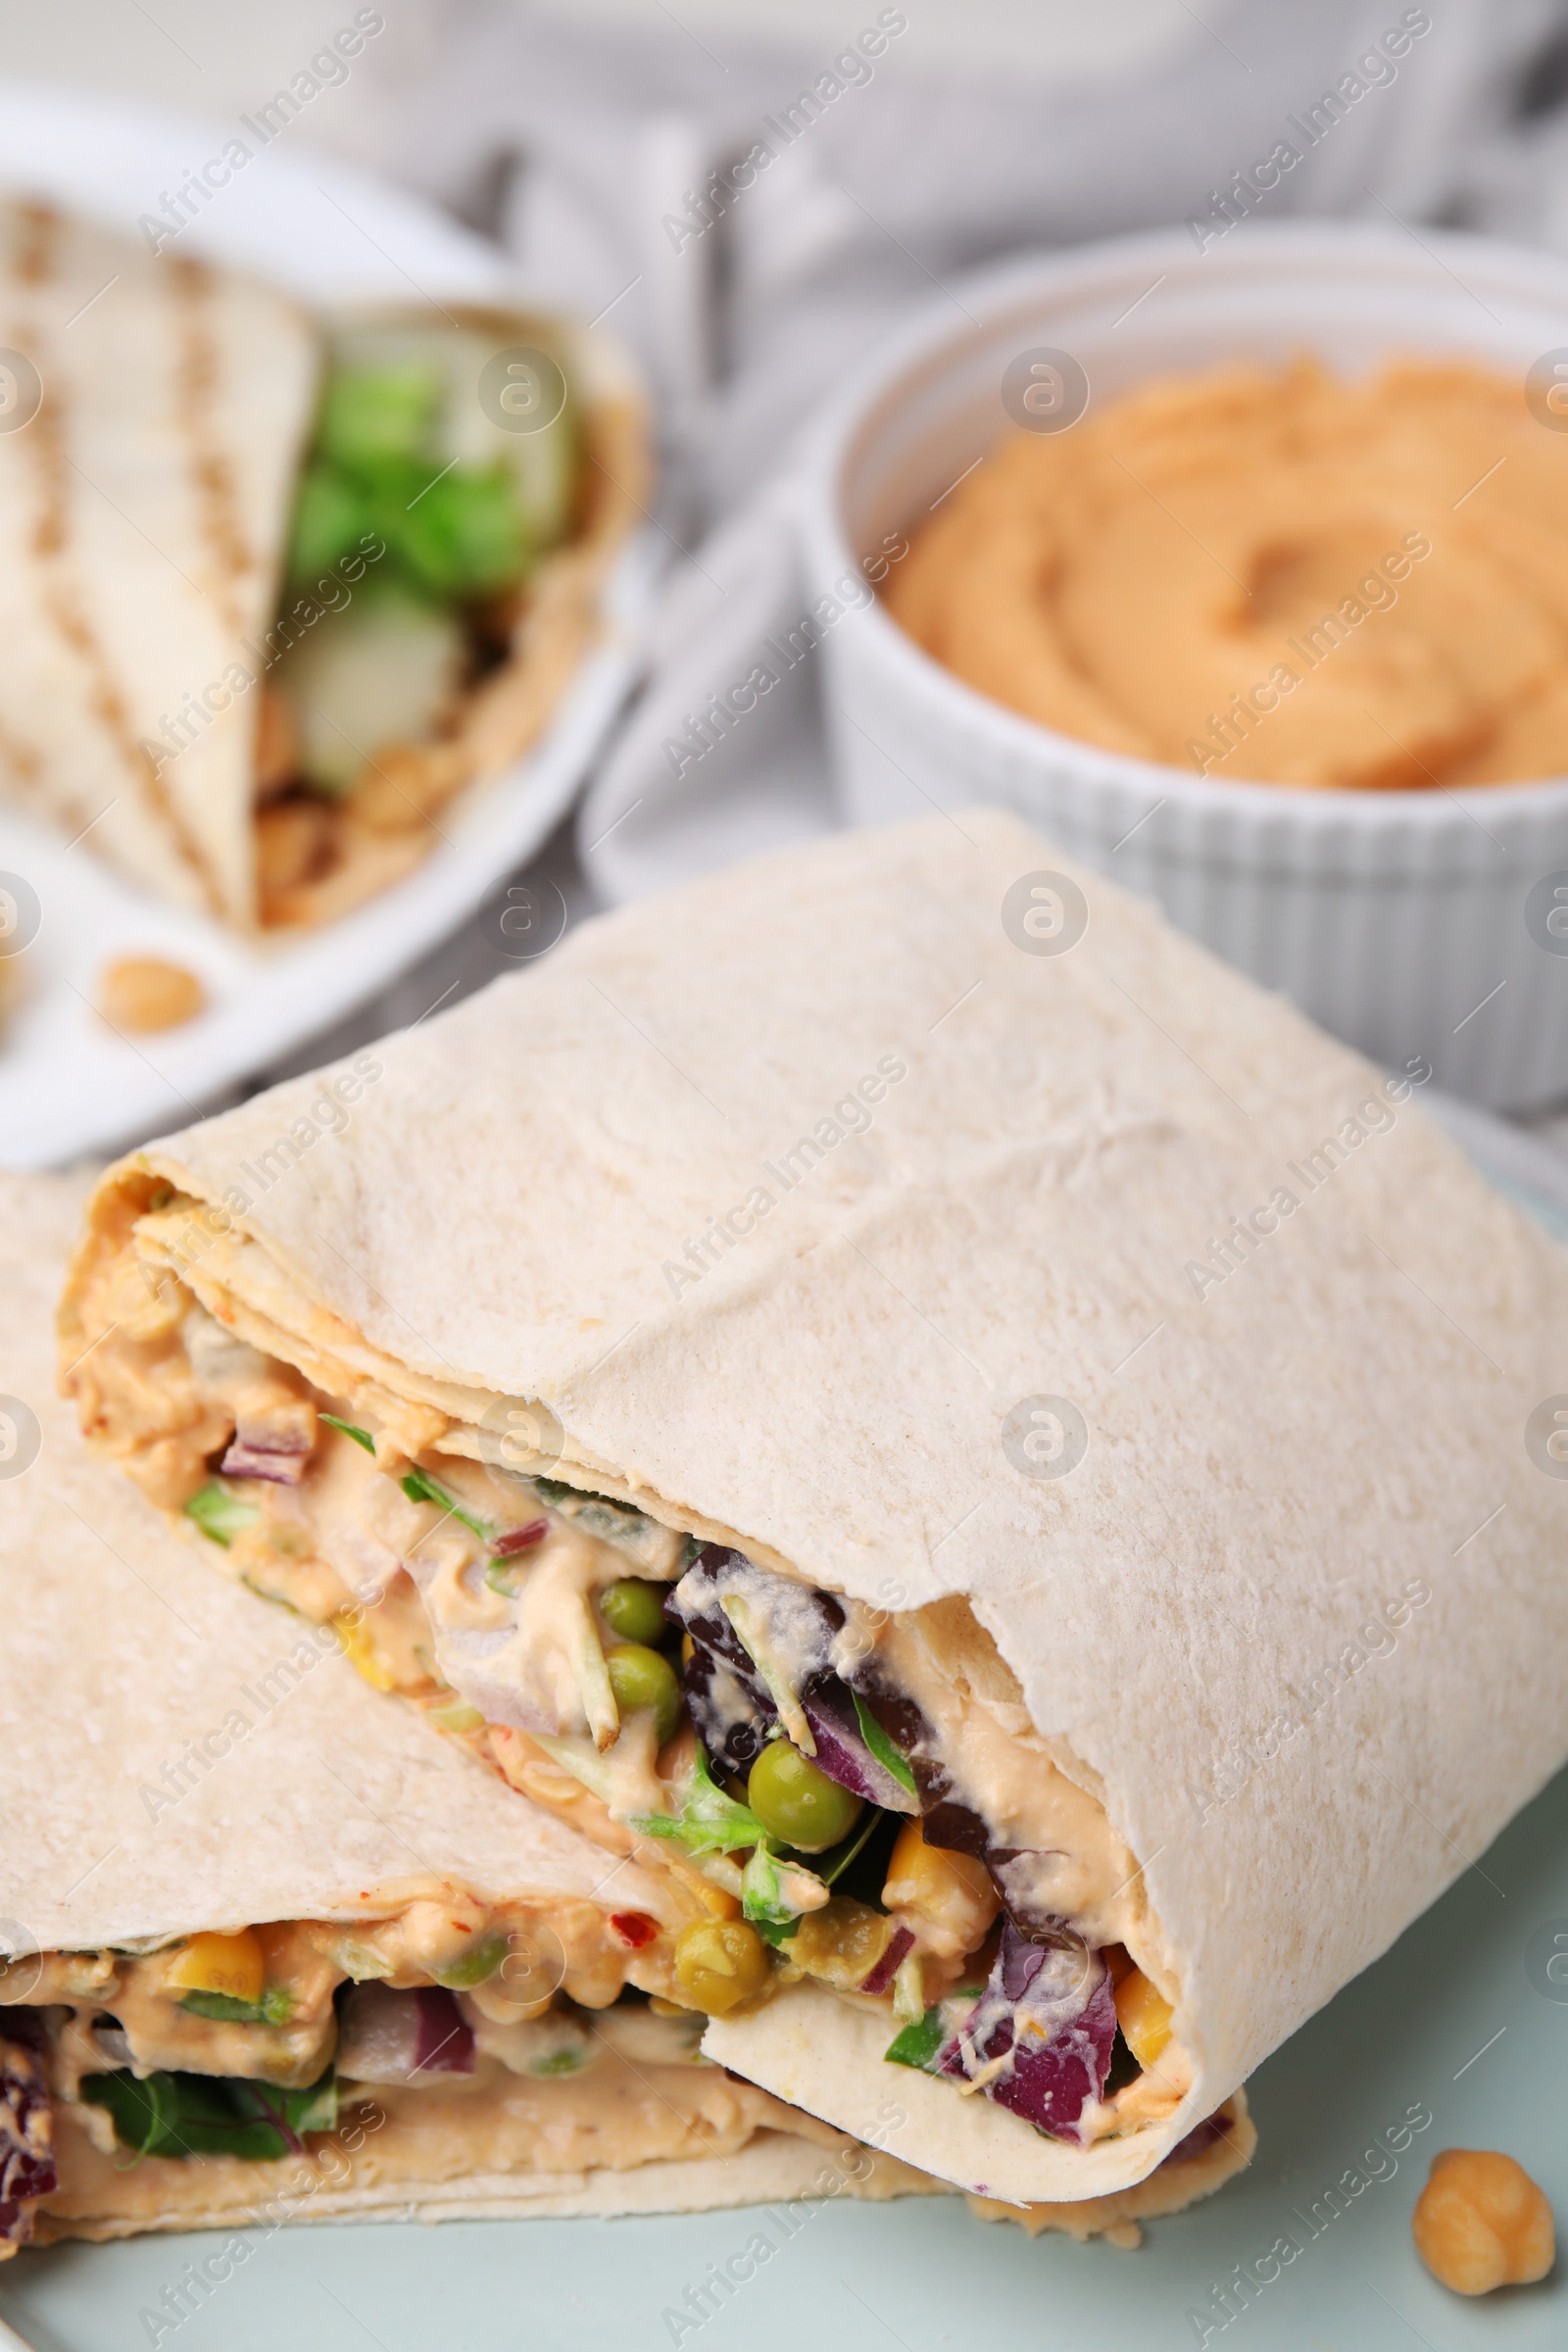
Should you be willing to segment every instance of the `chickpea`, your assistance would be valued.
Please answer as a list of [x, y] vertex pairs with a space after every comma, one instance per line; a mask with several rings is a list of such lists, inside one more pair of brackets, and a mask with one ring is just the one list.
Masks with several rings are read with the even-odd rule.
[[106, 965], [98, 978], [97, 1010], [108, 1025], [119, 1031], [144, 1035], [184, 1024], [203, 1008], [206, 994], [199, 978], [182, 966], [155, 957], [121, 957]]
[[786, 1947], [788, 1968], [817, 1978], [840, 1990], [857, 1990], [881, 1958], [891, 1938], [893, 1924], [887, 1916], [851, 1896], [833, 1895], [825, 1905], [804, 1916]]
[[289, 891], [317, 876], [326, 861], [337, 821], [333, 810], [319, 800], [302, 797], [271, 804], [259, 811], [256, 820], [258, 887], [265, 898]]
[[1446, 2149], [1437, 2154], [1411, 2219], [1416, 2249], [1433, 2276], [1456, 2293], [1479, 2296], [1504, 2284], [1532, 2283], [1545, 2277], [1554, 2262], [1554, 2220], [1544, 2194], [1513, 2158], [1497, 2151]]
[[981, 1942], [1001, 1906], [985, 1864], [976, 1858], [926, 1843], [918, 1819], [906, 1821], [894, 1844], [881, 1896], [885, 1907], [906, 1917], [918, 1933], [922, 1946], [940, 1957], [963, 1958]]
[[740, 1919], [699, 1921], [683, 1929], [675, 1946], [674, 1971], [678, 1984], [696, 2007], [720, 2016], [760, 1993], [766, 1985], [770, 1972], [767, 1950], [752, 1926]]

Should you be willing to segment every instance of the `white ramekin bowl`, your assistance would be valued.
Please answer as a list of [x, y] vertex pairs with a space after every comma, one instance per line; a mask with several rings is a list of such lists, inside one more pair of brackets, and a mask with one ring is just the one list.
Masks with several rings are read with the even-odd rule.
[[[825, 698], [840, 808], [856, 824], [981, 800], [1010, 805], [1071, 854], [1156, 900], [1179, 925], [1385, 1064], [1424, 1054], [1442, 1086], [1496, 1107], [1520, 1110], [1568, 1095], [1568, 922], [1543, 923], [1558, 876], [1568, 907], [1568, 778], [1454, 791], [1314, 791], [1204, 778], [1063, 737], [986, 699], [933, 662], [876, 604], [824, 637]], [[1568, 346], [1568, 268], [1544, 256], [1467, 237], [1322, 223], [1278, 225], [1244, 220], [1201, 254], [1184, 232], [1108, 243], [990, 272], [942, 299], [842, 397], [813, 444], [804, 491], [808, 579], [825, 584], [876, 554], [888, 533], [912, 533], [947, 490], [1012, 425], [1000, 398], [1004, 369], [1024, 351], [1067, 351], [1088, 373], [1092, 406], [1144, 379], [1243, 356], [1276, 364], [1308, 350], [1340, 372], [1358, 373], [1396, 355], [1468, 356], [1519, 380], [1542, 355]], [[1422, 521], [1439, 548], [1444, 515]]]

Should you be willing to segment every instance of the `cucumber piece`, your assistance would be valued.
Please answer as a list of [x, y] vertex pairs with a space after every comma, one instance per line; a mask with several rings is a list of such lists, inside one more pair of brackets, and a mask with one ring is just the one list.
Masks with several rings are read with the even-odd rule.
[[427, 738], [459, 690], [466, 662], [466, 641], [461, 619], [403, 589], [381, 584], [363, 591], [343, 610], [327, 612], [280, 660], [273, 674], [292, 710], [300, 749], [300, 773], [310, 783], [333, 797], [347, 792], [380, 746]]

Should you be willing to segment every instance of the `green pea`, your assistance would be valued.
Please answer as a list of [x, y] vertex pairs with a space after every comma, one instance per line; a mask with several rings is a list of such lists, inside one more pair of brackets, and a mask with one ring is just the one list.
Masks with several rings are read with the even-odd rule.
[[504, 1935], [491, 1935], [480, 1939], [445, 1966], [432, 1969], [431, 1973], [437, 1983], [451, 1989], [466, 1989], [489, 1981], [500, 1968], [508, 1953], [508, 1937]]
[[599, 1609], [610, 1629], [624, 1642], [657, 1647], [670, 1629], [663, 1613], [665, 1586], [629, 1576], [611, 1583], [596, 1594]]
[[650, 1707], [655, 1713], [658, 1741], [662, 1745], [671, 1736], [680, 1717], [682, 1702], [680, 1687], [668, 1661], [657, 1651], [639, 1642], [622, 1642], [606, 1651], [606, 1662], [614, 1698], [622, 1717]]
[[802, 1852], [821, 1852], [844, 1839], [861, 1811], [861, 1800], [832, 1780], [788, 1740], [781, 1739], [767, 1744], [752, 1767], [746, 1790], [749, 1807], [772, 1837]]

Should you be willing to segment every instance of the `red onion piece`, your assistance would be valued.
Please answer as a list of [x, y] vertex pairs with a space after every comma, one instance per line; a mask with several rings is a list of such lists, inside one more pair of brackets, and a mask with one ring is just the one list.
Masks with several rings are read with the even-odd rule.
[[549, 1520], [540, 1518], [520, 1528], [507, 1532], [490, 1542], [490, 1551], [494, 1557], [507, 1557], [531, 1547], [543, 1540], [549, 1534]]
[[354, 1987], [342, 2012], [336, 2064], [340, 2075], [358, 2082], [393, 2085], [438, 2074], [472, 2074], [475, 2064], [473, 2035], [450, 1990], [435, 1986], [399, 1990], [374, 1981]]
[[913, 1933], [905, 1927], [896, 1930], [884, 1951], [859, 1986], [860, 1993], [880, 1996], [888, 1990], [900, 1966], [914, 1945]]
[[990, 1981], [962, 2030], [938, 2052], [937, 2071], [971, 2081], [993, 2060], [1005, 2062], [983, 2085], [983, 2095], [1014, 2112], [1054, 2137], [1082, 2143], [1080, 2119], [1086, 2103], [1102, 2095], [1117, 2028], [1110, 1977], [1097, 1954], [1081, 1944], [1046, 1946], [1026, 1940], [1008, 1920]]
[[313, 1450], [308, 1440], [291, 1432], [273, 1437], [236, 1434], [220, 1466], [222, 1475], [258, 1479], [289, 1486], [299, 1485]]
[[823, 1773], [855, 1794], [882, 1808], [908, 1815], [919, 1813], [918, 1798], [905, 1789], [872, 1753], [861, 1735], [852, 1693], [836, 1676], [824, 1678], [803, 1693], [802, 1704], [815, 1741], [814, 1762]]

